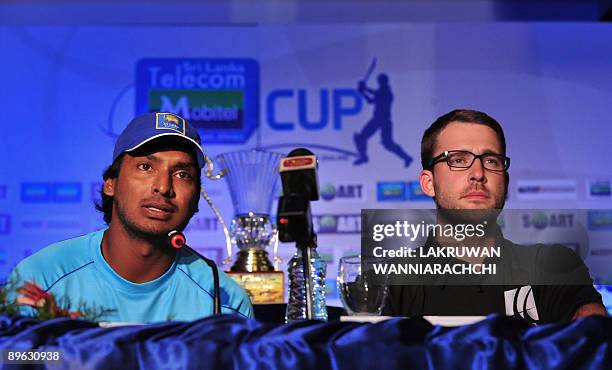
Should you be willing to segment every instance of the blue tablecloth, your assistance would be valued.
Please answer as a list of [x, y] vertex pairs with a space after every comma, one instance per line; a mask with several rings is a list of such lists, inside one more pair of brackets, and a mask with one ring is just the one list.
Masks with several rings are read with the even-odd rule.
[[140, 326], [100, 328], [94, 324], [78, 320], [58, 319], [40, 323], [26, 318], [0, 317], [0, 349], [29, 349], [60, 350], [63, 362], [59, 364], [47, 364], [49, 368], [126, 369], [266, 369], [275, 368], [298, 369], [414, 369], [429, 368], [444, 369], [567, 368], [612, 369], [612, 318], [591, 317], [570, 323], [532, 327], [521, 320], [493, 315], [478, 323], [456, 328], [435, 327], [421, 319], [394, 319], [374, 324], [338, 322], [302, 322], [285, 325], [265, 324], [235, 316], [224, 315], [191, 322], [172, 322]]

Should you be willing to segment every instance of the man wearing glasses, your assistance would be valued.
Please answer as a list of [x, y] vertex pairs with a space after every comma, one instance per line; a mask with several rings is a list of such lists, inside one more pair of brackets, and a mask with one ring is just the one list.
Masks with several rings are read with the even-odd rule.
[[[506, 145], [503, 130], [498, 122], [483, 112], [471, 110], [454, 110], [440, 117], [425, 131], [421, 144], [421, 162], [423, 169], [420, 176], [420, 184], [423, 192], [434, 199], [438, 212], [438, 222], [449, 222], [453, 214], [469, 215], [480, 212], [495, 214], [503, 208], [508, 190], [510, 158], [506, 157]], [[587, 269], [577, 256], [563, 248], [562, 257], [579, 272], [579, 283], [570, 285], [554, 284], [542, 285], [534, 281], [528, 285], [480, 284], [462, 285], [438, 284], [393, 285], [389, 287], [389, 296], [384, 310], [387, 315], [410, 316], [437, 315], [486, 315], [494, 312], [522, 317], [534, 323], [565, 321], [595, 314], [607, 315], [600, 296], [594, 288]], [[496, 225], [488, 239], [484, 237], [484, 243], [502, 242], [508, 257], [501, 261], [515, 271], [528, 265], [533, 267], [536, 275], [548, 267], [542, 267], [542, 258], [525, 258], [525, 256], [545, 256], [549, 253], [558, 253], [559, 249], [544, 249], [546, 253], [529, 254], [533, 249], [518, 246], [504, 239]], [[483, 262], [484, 258], [458, 258], [464, 263], [478, 264]], [[438, 239], [430, 237], [423, 248], [429, 248], [440, 243]]]

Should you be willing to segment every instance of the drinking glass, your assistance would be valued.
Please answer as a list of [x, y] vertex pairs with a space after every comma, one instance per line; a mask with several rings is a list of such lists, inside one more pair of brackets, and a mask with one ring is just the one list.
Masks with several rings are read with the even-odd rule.
[[349, 315], [369, 315], [371, 316], [380, 315], [387, 296], [387, 286], [383, 284], [374, 284], [373, 280], [374, 272], [367, 263], [362, 264], [361, 256], [347, 256], [340, 259], [339, 264], [337, 281], [340, 298]]

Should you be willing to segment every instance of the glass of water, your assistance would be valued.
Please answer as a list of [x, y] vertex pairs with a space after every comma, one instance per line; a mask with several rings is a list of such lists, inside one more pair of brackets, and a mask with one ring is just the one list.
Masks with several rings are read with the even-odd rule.
[[361, 256], [348, 256], [341, 258], [339, 262], [337, 282], [339, 294], [342, 302], [349, 315], [380, 315], [387, 296], [387, 289], [386, 285], [380, 283], [374, 284], [373, 274], [373, 270], [368, 268], [367, 262], [362, 266]]

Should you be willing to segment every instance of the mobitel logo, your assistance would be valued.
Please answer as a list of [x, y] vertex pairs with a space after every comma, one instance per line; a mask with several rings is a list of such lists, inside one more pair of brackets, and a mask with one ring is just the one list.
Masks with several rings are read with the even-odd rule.
[[257, 128], [258, 116], [259, 71], [257, 62], [251, 59], [143, 59], [137, 64], [136, 85], [136, 113], [152, 111], [172, 112], [181, 116], [198, 129], [205, 143], [244, 143]]

